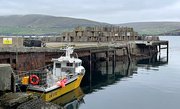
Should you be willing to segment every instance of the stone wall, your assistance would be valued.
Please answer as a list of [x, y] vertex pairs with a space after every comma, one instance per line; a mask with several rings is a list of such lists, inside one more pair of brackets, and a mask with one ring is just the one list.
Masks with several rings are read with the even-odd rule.
[[140, 40], [151, 41], [160, 41], [159, 37], [157, 36], [140, 36], [139, 38]]
[[61, 37], [43, 37], [41, 40], [45, 42], [60, 42], [61, 41]]
[[[22, 47], [23, 45], [23, 38], [21, 37], [14, 37], [4, 36], [0, 36], [0, 47], [8, 47], [13, 46]], [[5, 39], [7, 39], [13, 42], [8, 42], [10, 43], [6, 42], [8, 43], [5, 42], [4, 44], [3, 40], [6, 41]]]
[[138, 33], [133, 30], [133, 28], [125, 27], [101, 27], [93, 26], [89, 26], [84, 29], [83, 28], [79, 26], [80, 27], [75, 27], [73, 31], [71, 32], [62, 32], [61, 37], [61, 41], [64, 42], [103, 42], [120, 41], [125, 41], [134, 40], [138, 40]]
[[12, 90], [11, 86], [12, 88], [13, 86], [15, 85], [11, 83], [11, 76], [13, 73], [12, 69], [11, 68], [10, 64], [0, 64], [0, 91], [8, 91]]

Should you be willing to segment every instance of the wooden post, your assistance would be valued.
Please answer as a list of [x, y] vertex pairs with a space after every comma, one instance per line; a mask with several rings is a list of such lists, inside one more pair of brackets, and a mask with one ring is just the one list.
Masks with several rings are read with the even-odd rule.
[[109, 51], [106, 51], [106, 73], [108, 76], [108, 72], [109, 60]]
[[[46, 59], [46, 55], [44, 51], [44, 60]], [[44, 63], [43, 62], [44, 66], [46, 66], [46, 62], [44, 61], [43, 61]], [[59, 53], [58, 51], [58, 56], [60, 56]]]
[[116, 61], [116, 50], [114, 50], [114, 54], [113, 65], [113, 71], [114, 81], [115, 79], [115, 73]]
[[169, 56], [169, 43], [167, 41], [167, 63], [169, 59], [168, 60]]
[[18, 70], [18, 52], [16, 47], [16, 70]]
[[160, 62], [161, 54], [161, 44], [159, 42], [159, 60]]
[[97, 62], [96, 57], [96, 53], [93, 53], [92, 55], [93, 57], [92, 58], [94, 59], [93, 64], [93, 71], [97, 70], [96, 69], [96, 64]]
[[126, 47], [126, 49], [129, 61], [131, 61], [130, 53], [129, 52], [128, 47]]
[[12, 71], [11, 76], [11, 90], [14, 94], [16, 92], [16, 88], [15, 79], [15, 75]]
[[10, 63], [11, 67], [13, 67], [12, 62], [13, 64], [12, 59], [12, 52], [10, 52]]
[[91, 64], [92, 62], [91, 58], [92, 60], [92, 55], [91, 57], [92, 53], [91, 55], [91, 50], [89, 50], [90, 54], [89, 59], [89, 66], [90, 70], [89, 68], [90, 74], [90, 78], [89, 76], [90, 82], [90, 89], [91, 91], [92, 82], [91, 84], [92, 76], [92, 69], [91, 71], [92, 67]]
[[131, 61], [128, 61], [128, 65], [127, 69], [126, 76], [130, 76], [130, 72], [131, 74], [130, 70], [131, 71], [130, 69]]
[[111, 52], [113, 52], [113, 56], [112, 65], [112, 74], [116, 73], [115, 72], [114, 69], [115, 71], [115, 51], [115, 50]]
[[149, 53], [150, 57], [152, 57], [151, 48], [149, 45]]
[[114, 50], [113, 54], [114, 52], [113, 57], [113, 67], [117, 66], [116, 65], [116, 50]]
[[125, 54], [125, 49], [123, 47], [123, 57]]

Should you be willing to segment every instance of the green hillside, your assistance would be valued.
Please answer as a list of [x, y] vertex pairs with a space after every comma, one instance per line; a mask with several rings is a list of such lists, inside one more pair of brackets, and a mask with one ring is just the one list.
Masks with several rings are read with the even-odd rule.
[[72, 31], [73, 28], [77, 26], [82, 26], [82, 27], [98, 25], [96, 26], [110, 26], [110, 24], [93, 21], [83, 19], [79, 19], [64, 17], [59, 17], [43, 15], [12, 15], [10, 16], [0, 16], [0, 35], [58, 35], [63, 31]]
[[166, 32], [158, 35], [160, 35], [173, 36], [180, 36], [180, 29], [178, 29], [177, 30]]
[[133, 23], [117, 24], [113, 25], [113, 24], [104, 23], [100, 22], [92, 21], [84, 19], [71, 18], [67, 17], [60, 17], [44, 15], [11, 15], [9, 16], [0, 16], [0, 35], [61, 35], [59, 34], [63, 31], [72, 31], [74, 27], [79, 26], [85, 27], [88, 26], [116, 26], [124, 26], [131, 27], [140, 34], [147, 34], [149, 35], [162, 34], [170, 32], [174, 32], [174, 30], [176, 30], [180, 29], [180, 22], [141, 22]]
[[151, 35], [160, 34], [175, 30], [180, 29], [180, 22], [139, 22], [135, 23], [129, 23], [121, 24], [117, 24], [117, 26], [124, 26], [133, 27], [135, 31], [136, 31], [140, 34], [147, 34]]

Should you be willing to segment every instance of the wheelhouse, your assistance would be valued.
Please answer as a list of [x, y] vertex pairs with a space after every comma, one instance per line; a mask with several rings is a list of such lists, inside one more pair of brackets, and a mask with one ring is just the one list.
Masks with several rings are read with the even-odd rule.
[[80, 67], [82, 63], [82, 62], [81, 60], [76, 58], [66, 60], [62, 59], [64, 60], [62, 62], [60, 57], [59, 59], [55, 59], [51, 60], [55, 63], [53, 63], [53, 75], [57, 77], [60, 77], [60, 79], [64, 78], [68, 78], [69, 79], [73, 77], [75, 74], [76, 76], [76, 68]]

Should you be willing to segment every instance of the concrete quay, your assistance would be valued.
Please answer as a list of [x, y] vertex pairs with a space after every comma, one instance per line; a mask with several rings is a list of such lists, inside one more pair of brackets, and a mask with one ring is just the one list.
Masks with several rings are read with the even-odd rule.
[[[74, 43], [76, 42], [68, 43], [47, 43], [47, 47], [1, 47], [0, 50], [1, 54], [0, 55], [0, 68], [2, 72], [0, 72], [0, 82], [2, 83], [0, 87], [0, 109], [12, 108], [17, 109], [24, 109], [31, 106], [35, 109], [38, 108], [47, 108], [45, 107], [58, 109], [62, 108], [57, 105], [47, 102], [43, 101], [39, 99], [35, 96], [24, 93], [5, 93], [3, 92], [14, 91], [14, 83], [11, 78], [14, 78], [13, 74], [17, 75], [20, 74], [24, 71], [26, 71], [39, 68], [46, 65], [51, 62], [52, 57], [53, 58], [58, 58], [64, 51], [59, 48], [61, 48], [66, 46], [66, 44], [69, 44], [70, 46], [74, 46], [75, 50], [78, 54], [81, 59], [89, 63], [89, 68], [91, 68], [91, 62], [95, 60], [96, 61], [98, 61], [98, 58], [105, 58], [105, 61], [109, 62], [112, 57], [113, 61], [118, 57], [124, 56], [128, 56], [129, 58], [134, 55], [141, 55], [148, 56], [150, 57], [154, 55], [157, 56], [156, 54], [162, 50], [160, 49], [167, 49], [167, 58], [168, 56], [168, 41], [120, 41], [122, 42], [100, 43], [96, 42], [86, 43]], [[166, 45], [166, 47], [161, 48], [161, 45]], [[18, 71], [18, 74], [17, 72], [12, 72], [14, 71]], [[83, 63], [84, 65], [87, 63]], [[41, 105], [37, 104], [41, 103]], [[128, 60], [131, 61], [130, 59]]]
[[168, 52], [168, 41], [143, 41], [139, 40], [137, 41], [126, 41], [106, 42], [101, 43], [95, 42], [61, 42], [57, 43], [53, 42], [46, 43], [46, 47], [0, 47], [0, 64], [10, 64], [14, 71], [15, 70], [22, 71], [26, 71], [39, 68], [44, 66], [50, 64], [52, 58], [59, 58], [64, 52], [65, 51], [59, 48], [65, 48], [67, 44], [74, 47], [74, 50], [82, 60], [90, 60], [91, 55], [98, 57], [95, 59], [102, 58], [107, 58], [115, 56], [116, 57], [127, 56], [130, 58], [131, 55], [137, 56], [135, 55], [153, 56], [154, 53], [158, 53], [161, 49], [161, 45], [166, 45], [167, 47], [166, 48]]

